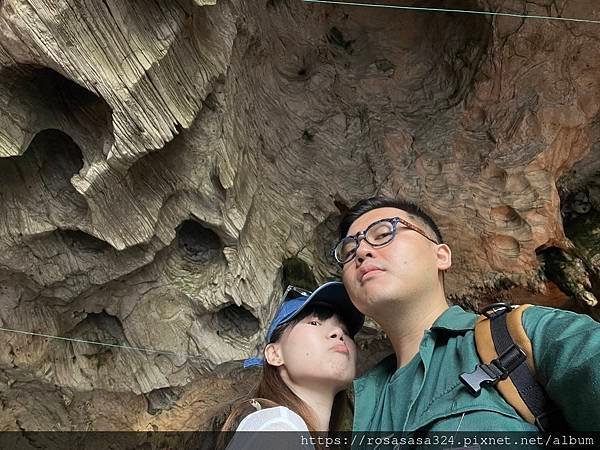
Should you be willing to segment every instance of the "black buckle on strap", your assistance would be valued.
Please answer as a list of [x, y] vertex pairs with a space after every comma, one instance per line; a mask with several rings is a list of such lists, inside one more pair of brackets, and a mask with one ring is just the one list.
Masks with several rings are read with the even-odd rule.
[[499, 381], [507, 378], [512, 371], [521, 364], [526, 361], [526, 353], [518, 346], [514, 344], [501, 355], [488, 364], [478, 364], [473, 372], [469, 373], [465, 372], [459, 375], [459, 379], [467, 388], [472, 395], [477, 396], [481, 393], [481, 387], [484, 385], [494, 385]]

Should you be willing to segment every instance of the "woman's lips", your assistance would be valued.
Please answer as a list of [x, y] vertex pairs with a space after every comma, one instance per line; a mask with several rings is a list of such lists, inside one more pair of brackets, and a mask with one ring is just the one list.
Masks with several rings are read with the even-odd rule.
[[348, 348], [343, 344], [339, 344], [332, 347], [332, 351], [342, 353], [348, 354], [349, 352]]

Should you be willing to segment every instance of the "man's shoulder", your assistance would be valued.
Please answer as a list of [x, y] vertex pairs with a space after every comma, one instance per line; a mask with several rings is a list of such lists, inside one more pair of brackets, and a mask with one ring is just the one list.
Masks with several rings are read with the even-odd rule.
[[473, 329], [478, 316], [478, 314], [474, 312], [465, 310], [461, 307], [457, 305], [453, 305], [445, 310], [436, 320], [431, 327], [431, 330], [455, 332], [461, 333]]
[[534, 316], [538, 317], [551, 315], [561, 317], [565, 317], [573, 319], [581, 319], [590, 318], [588, 315], [564, 309], [553, 307], [538, 305], [530, 305], [523, 313], [524, 317], [530, 316]]
[[524, 310], [522, 317], [523, 326], [530, 337], [535, 334], [546, 333], [556, 334], [565, 332], [568, 329], [572, 331], [580, 328], [583, 329], [596, 328], [600, 329], [600, 324], [589, 316], [571, 311], [550, 307], [533, 305]]

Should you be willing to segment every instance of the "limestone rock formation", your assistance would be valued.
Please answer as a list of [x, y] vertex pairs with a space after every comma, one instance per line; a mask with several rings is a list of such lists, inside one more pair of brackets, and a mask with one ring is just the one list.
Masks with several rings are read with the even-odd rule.
[[[248, 390], [253, 378], [234, 362], [257, 353], [282, 289], [291, 280], [309, 287], [338, 275], [327, 255], [340, 215], [359, 199], [379, 193], [415, 200], [431, 212], [454, 251], [454, 265], [445, 279], [451, 300], [474, 308], [498, 298], [571, 308], [599, 317], [597, 303], [600, 293], [600, 77], [599, 24], [312, 4], [296, 0], [57, 0], [0, 0], [0, 327], [87, 341], [78, 343], [0, 330], [0, 426], [0, 430], [154, 430], [208, 429], [216, 425], [223, 404]], [[600, 20], [595, 0], [567, 1], [439, 0], [428, 5]], [[386, 348], [372, 323], [360, 340], [370, 351], [364, 367]], [[157, 351], [126, 350], [119, 345]]]

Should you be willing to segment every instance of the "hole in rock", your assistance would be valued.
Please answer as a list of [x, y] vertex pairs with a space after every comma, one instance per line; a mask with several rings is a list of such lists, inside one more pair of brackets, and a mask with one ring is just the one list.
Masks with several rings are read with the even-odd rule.
[[314, 141], [314, 138], [316, 134], [316, 131], [313, 129], [306, 129], [303, 131], [302, 138], [305, 143], [309, 143]]
[[185, 220], [177, 229], [177, 239], [179, 248], [185, 259], [196, 263], [209, 262], [222, 254], [223, 244], [220, 238], [216, 233], [193, 220]]
[[328, 42], [334, 46], [338, 47], [345, 50], [349, 53], [352, 54], [352, 49], [351, 47], [354, 41], [355, 40], [347, 40], [344, 36], [343, 32], [338, 29], [337, 27], [333, 26], [328, 30], [326, 37]]
[[317, 283], [313, 273], [307, 263], [300, 259], [295, 257], [293, 257], [284, 261], [282, 267], [282, 288], [285, 289], [289, 285], [291, 285], [312, 291], [317, 287]]
[[147, 410], [149, 414], [156, 415], [165, 410], [170, 410], [180, 397], [182, 392], [181, 388], [174, 388], [168, 387], [153, 390], [145, 395], [148, 403]]
[[70, 182], [70, 178], [79, 172], [83, 166], [83, 157], [80, 149], [69, 136], [60, 131], [51, 129], [42, 131], [36, 135], [28, 150], [32, 150], [32, 157], [40, 167], [39, 173], [43, 184], [52, 192], [60, 192], [66, 190], [76, 192]]
[[83, 159], [81, 150], [67, 134], [55, 129], [48, 129], [38, 133], [34, 138], [23, 155], [0, 159], [0, 174], [5, 175], [4, 188], [7, 184], [25, 182], [27, 188], [32, 188], [34, 182], [42, 182], [49, 191], [57, 193], [69, 190], [76, 192], [70, 183], [69, 179], [83, 167]]
[[267, 8], [275, 8], [281, 5], [282, 1], [283, 0], [267, 0], [266, 5]]
[[[114, 345], [126, 345], [127, 342], [122, 324], [118, 318], [103, 311], [100, 313], [89, 313], [86, 318], [74, 327], [67, 335], [70, 338], [103, 343]], [[94, 344], [80, 343], [73, 343], [74, 350], [78, 354], [92, 358], [99, 355], [106, 354], [111, 354], [115, 349], [109, 346], [103, 346]]]
[[246, 338], [255, 335], [259, 330], [259, 321], [254, 315], [242, 306], [233, 305], [229, 305], [218, 311], [214, 315], [214, 326], [218, 335], [223, 336], [227, 336], [233, 338], [245, 337]]
[[338, 200], [334, 200], [334, 204], [342, 216], [346, 214], [349, 210], [350, 208], [343, 202]]
[[[567, 226], [574, 222], [577, 222], [581, 216], [584, 216], [593, 211], [594, 207], [593, 202], [593, 195], [590, 195], [589, 190], [584, 187], [574, 192], [570, 192], [564, 199], [561, 199], [561, 213], [565, 223]], [[596, 174], [597, 179], [600, 179], [600, 174]]]
[[20, 156], [15, 156], [7, 158], [0, 158], [0, 177], [3, 181], [0, 185], [0, 193], [6, 193], [8, 199], [17, 202], [20, 208], [33, 211], [38, 215], [42, 204], [49, 210], [70, 221], [84, 215], [87, 210], [87, 204], [83, 196], [76, 191], [70, 181], [72, 177], [80, 171], [83, 166], [83, 159], [81, 150], [69, 136], [61, 131], [53, 129], [48, 129], [38, 133], [34, 138], [25, 152]]
[[86, 253], [103, 253], [112, 249], [112, 247], [106, 242], [79, 230], [61, 230], [57, 232], [61, 237], [64, 243], [70, 247]]
[[51, 95], [54, 101], [60, 102], [59, 106], [63, 107], [65, 110], [69, 110], [96, 103], [101, 98], [90, 91], [55, 71], [48, 68], [36, 68], [31, 72], [30, 79], [40, 91], [45, 92]]
[[91, 161], [102, 156], [113, 143], [112, 110], [104, 99], [70, 79], [49, 68], [30, 65], [17, 65], [15, 69], [8, 75], [10, 79], [10, 87], [15, 98], [27, 105], [30, 110], [36, 113], [28, 119], [29, 123], [22, 125], [27, 129], [35, 132], [45, 129], [57, 128], [68, 131], [76, 142], [84, 147], [85, 161]]

